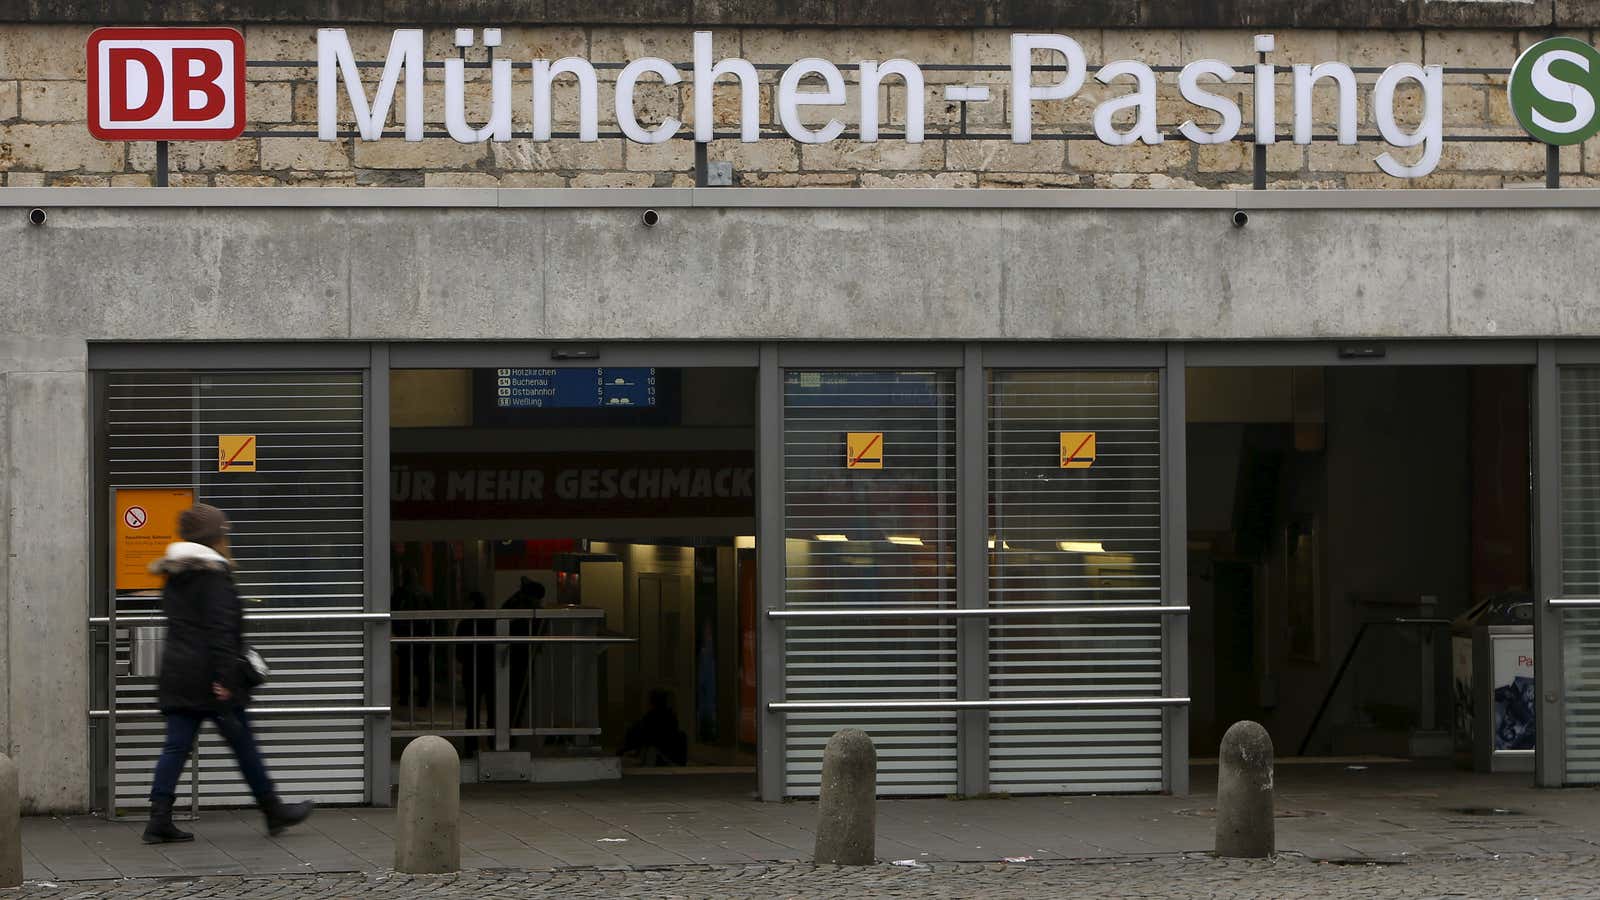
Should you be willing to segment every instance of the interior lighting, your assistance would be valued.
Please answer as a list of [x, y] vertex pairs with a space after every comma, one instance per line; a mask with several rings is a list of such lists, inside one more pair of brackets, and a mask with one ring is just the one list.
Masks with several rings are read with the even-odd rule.
[[1083, 553], [1103, 553], [1104, 549], [1102, 542], [1094, 541], [1060, 541], [1056, 544], [1061, 551]]
[[736, 536], [734, 543], [735, 549], [754, 549], [756, 545], [755, 540], [755, 536], [750, 535], [746, 536]]
[[911, 546], [923, 546], [923, 541], [920, 537], [912, 535], [888, 535], [887, 540], [893, 544]]
[[818, 534], [814, 538], [820, 542], [848, 542], [848, 537], [843, 534]]

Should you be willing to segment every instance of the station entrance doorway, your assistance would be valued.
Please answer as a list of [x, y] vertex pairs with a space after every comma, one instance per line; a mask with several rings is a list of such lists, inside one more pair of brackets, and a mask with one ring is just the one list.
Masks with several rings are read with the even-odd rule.
[[755, 780], [755, 510], [756, 375], [755, 368], [603, 366], [595, 362], [554, 367], [392, 368], [389, 383], [392, 759], [416, 736], [435, 733], [453, 741], [461, 755], [463, 781], [557, 783], [608, 781], [655, 774], [713, 773]]
[[[1270, 365], [1190, 368], [1187, 380], [1187, 491], [1192, 702], [1191, 753], [1195, 759], [1215, 758], [1221, 734], [1234, 722], [1251, 718], [1269, 729], [1279, 757], [1396, 759], [1532, 774], [1536, 741], [1533, 680], [1534, 571], [1530, 485], [1532, 365], [1385, 365], [1375, 362], [1343, 365]], [[1486, 660], [1476, 645], [1492, 635], [1496, 653]]]

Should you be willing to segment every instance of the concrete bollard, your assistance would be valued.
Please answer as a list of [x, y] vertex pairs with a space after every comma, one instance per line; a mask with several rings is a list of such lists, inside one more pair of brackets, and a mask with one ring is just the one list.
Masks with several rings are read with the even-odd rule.
[[12, 759], [0, 753], [0, 887], [16, 887], [22, 885], [24, 877], [22, 857], [20, 797], [18, 769]]
[[442, 737], [429, 735], [415, 739], [404, 750], [401, 761], [395, 848], [395, 871], [407, 874], [436, 874], [460, 871], [460, 761], [454, 746]]
[[1220, 744], [1216, 816], [1216, 856], [1232, 858], [1259, 858], [1271, 856], [1275, 851], [1273, 748], [1270, 736], [1260, 724], [1248, 720], [1235, 723], [1226, 732]]
[[814, 859], [817, 864], [854, 865], [872, 865], [875, 861], [876, 776], [876, 752], [870, 736], [861, 730], [848, 728], [836, 732], [827, 743], [823, 756]]

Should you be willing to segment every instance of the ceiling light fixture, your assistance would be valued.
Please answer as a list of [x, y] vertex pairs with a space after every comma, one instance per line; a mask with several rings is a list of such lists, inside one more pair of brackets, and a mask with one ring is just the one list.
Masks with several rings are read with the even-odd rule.
[[1068, 552], [1085, 553], [1100, 553], [1105, 551], [1102, 542], [1094, 541], [1061, 541], [1057, 543], [1058, 549]]

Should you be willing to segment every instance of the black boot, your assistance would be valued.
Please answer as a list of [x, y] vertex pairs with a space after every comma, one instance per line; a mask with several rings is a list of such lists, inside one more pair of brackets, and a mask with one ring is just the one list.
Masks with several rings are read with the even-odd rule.
[[179, 829], [173, 824], [172, 813], [175, 798], [169, 797], [157, 797], [152, 799], [150, 818], [143, 835], [143, 842], [149, 844], [176, 842], [186, 842], [194, 840], [194, 835]]
[[277, 836], [290, 827], [302, 822], [310, 816], [316, 805], [310, 800], [286, 805], [275, 797], [262, 804], [269, 835]]

